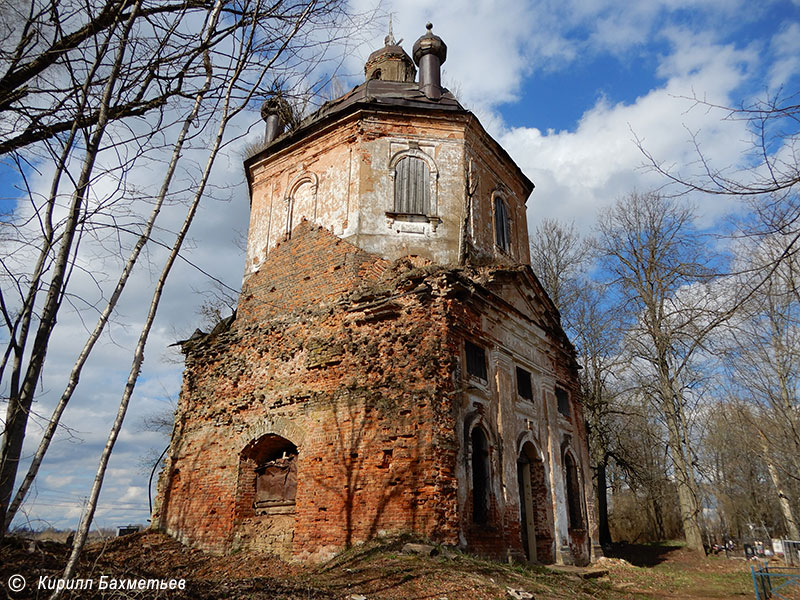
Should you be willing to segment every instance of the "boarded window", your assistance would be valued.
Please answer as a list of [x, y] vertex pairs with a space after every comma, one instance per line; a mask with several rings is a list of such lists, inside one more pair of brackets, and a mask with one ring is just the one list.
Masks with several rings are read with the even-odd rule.
[[394, 209], [395, 213], [424, 215], [430, 212], [430, 170], [425, 161], [419, 158], [409, 156], [400, 160], [395, 167], [395, 204]]
[[254, 506], [257, 508], [294, 503], [296, 498], [297, 482], [297, 454], [290, 454], [285, 451], [281, 457], [266, 461], [256, 468], [256, 494]]
[[495, 239], [496, 245], [504, 251], [508, 252], [510, 245], [510, 228], [506, 204], [500, 196], [495, 196], [494, 201], [494, 213]]
[[566, 453], [564, 460], [565, 475], [566, 480], [569, 526], [572, 529], [583, 529], [584, 527], [581, 506], [581, 499], [579, 477], [577, 467], [570, 453]]
[[473, 523], [484, 524], [489, 521], [489, 480], [490, 476], [488, 440], [483, 432], [479, 427], [475, 427], [471, 432], [472, 460], [472, 479]]
[[250, 516], [255, 508], [258, 514], [265, 512], [257, 509], [268, 509], [272, 507], [293, 507], [296, 499], [297, 487], [298, 449], [292, 442], [276, 434], [266, 434], [246, 446], [241, 453], [239, 477], [239, 508], [241, 516]]
[[487, 380], [486, 354], [484, 349], [468, 341], [465, 342], [466, 365], [468, 374], [479, 378], [485, 381]]
[[533, 397], [531, 378], [531, 373], [520, 367], [516, 367], [517, 387], [517, 392], [520, 397], [532, 401]]
[[556, 393], [558, 412], [569, 419], [570, 415], [569, 398], [568, 392], [560, 388], [556, 388]]

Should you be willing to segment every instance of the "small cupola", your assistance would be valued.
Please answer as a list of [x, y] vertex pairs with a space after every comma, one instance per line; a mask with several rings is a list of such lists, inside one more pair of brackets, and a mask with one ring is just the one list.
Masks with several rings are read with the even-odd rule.
[[390, 19], [389, 32], [385, 39], [385, 46], [371, 54], [365, 64], [365, 72], [366, 80], [376, 79], [385, 81], [406, 82], [414, 82], [416, 73], [416, 69], [412, 60], [400, 45], [403, 40], [395, 41], [392, 30], [392, 25]]
[[419, 87], [428, 99], [438, 100], [442, 97], [441, 78], [441, 65], [446, 61], [447, 47], [441, 38], [432, 33], [433, 23], [426, 23], [427, 33], [418, 39], [413, 47], [414, 62], [419, 66]]
[[289, 123], [291, 114], [291, 108], [279, 93], [263, 103], [261, 110], [261, 116], [266, 124], [264, 143], [269, 144], [276, 138], [283, 133], [285, 126]]

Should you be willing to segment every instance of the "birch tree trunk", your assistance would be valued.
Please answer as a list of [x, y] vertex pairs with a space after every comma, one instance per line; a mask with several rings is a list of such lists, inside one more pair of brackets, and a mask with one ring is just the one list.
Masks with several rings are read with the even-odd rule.
[[[52, 273], [48, 289], [39, 317], [39, 323], [21, 385], [17, 386], [17, 378], [22, 371], [22, 354], [25, 346], [18, 346], [15, 358], [5, 427], [0, 458], [0, 534], [5, 534], [7, 521], [6, 516], [15, 481], [29, 415], [37, 384], [45, 362], [49, 342], [63, 297], [65, 284], [74, 251], [74, 243], [80, 224], [80, 214], [83, 207], [95, 164], [108, 122], [108, 112], [113, 92], [125, 53], [124, 43], [117, 55], [103, 93], [97, 123], [87, 141], [81, 171], [72, 195], [67, 218], [60, 236], [60, 246], [52, 268]], [[34, 290], [23, 324], [25, 330], [31, 318], [36, 295]], [[129, 31], [134, 21], [130, 17], [123, 31]], [[54, 182], [54, 193], [61, 173], [59, 169]], [[55, 204], [55, 192], [50, 201]], [[39, 258], [45, 255], [44, 247]], [[130, 16], [135, 17], [135, 7]], [[102, 52], [97, 55], [99, 61]]]
[[[191, 203], [155, 286], [148, 312], [137, 342], [128, 378], [120, 402], [118, 411], [99, 461], [98, 467], [84, 514], [76, 532], [71, 552], [64, 570], [63, 579], [70, 579], [76, 570], [79, 557], [85, 544], [97, 505], [105, 474], [141, 371], [145, 348], [169, 274], [179, 254], [205, 192], [216, 158], [223, 144], [227, 127], [231, 119], [246, 106], [265, 75], [303, 25], [315, 5], [314, 0], [310, 0], [296, 21], [292, 30], [278, 52], [262, 65], [261, 74], [255, 81], [250, 83], [250, 89], [238, 106], [232, 107], [232, 100], [240, 77], [253, 56], [255, 28], [251, 29], [248, 36], [241, 40], [235, 52], [235, 67], [229, 75], [221, 111], [220, 123], [203, 172]], [[217, 20], [223, 0], [217, 0], [211, 19]], [[50, 596], [50, 600], [56, 600], [62, 592], [57, 590]], [[210, 61], [205, 61], [209, 76], [213, 67]]]
[[[154, 205], [143, 230], [125, 263], [117, 283], [94, 328], [84, 345], [70, 372], [67, 385], [60, 398], [46, 426], [41, 440], [24, 479], [21, 483], [7, 511], [5, 521], [5, 530], [7, 531], [36, 476], [65, 410], [79, 381], [82, 370], [96, 343], [105, 328], [111, 315], [114, 310], [143, 249], [149, 240], [168, 193], [171, 182], [176, 170], [190, 126], [197, 118], [203, 98], [210, 88], [211, 78], [209, 72], [203, 85], [195, 98], [194, 106], [184, 121], [174, 145], [168, 167]], [[213, 21], [209, 26], [211, 31], [217, 26]]]

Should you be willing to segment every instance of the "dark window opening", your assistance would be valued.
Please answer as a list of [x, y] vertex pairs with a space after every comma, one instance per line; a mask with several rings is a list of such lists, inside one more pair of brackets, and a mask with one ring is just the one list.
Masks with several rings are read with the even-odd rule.
[[564, 466], [566, 474], [566, 480], [568, 509], [569, 527], [573, 529], [582, 529], [584, 528], [580, 494], [580, 485], [577, 467], [570, 453], [566, 453], [564, 461]]
[[465, 341], [466, 366], [468, 374], [479, 378], [487, 382], [488, 379], [486, 360], [486, 354], [484, 349], [468, 341]]
[[510, 228], [507, 210], [505, 203], [499, 196], [495, 196], [494, 201], [494, 215], [495, 237], [496, 245], [504, 251], [508, 252], [510, 245]]
[[379, 80], [381, 77], [381, 71], [380, 69], [376, 69], [372, 74], [371, 79], [375, 80]]
[[479, 427], [475, 427], [471, 434], [472, 458], [472, 480], [473, 522], [477, 524], [486, 524], [489, 519], [489, 456], [488, 441], [484, 433]]
[[569, 398], [568, 392], [560, 388], [556, 388], [556, 393], [558, 412], [569, 419], [570, 415]]
[[516, 367], [517, 387], [517, 392], [520, 397], [532, 401], [533, 399], [533, 395], [531, 379], [531, 373], [520, 367]]
[[395, 193], [394, 212], [402, 214], [411, 214], [424, 215], [430, 213], [430, 170], [425, 161], [420, 158], [409, 156], [400, 160], [395, 167]]

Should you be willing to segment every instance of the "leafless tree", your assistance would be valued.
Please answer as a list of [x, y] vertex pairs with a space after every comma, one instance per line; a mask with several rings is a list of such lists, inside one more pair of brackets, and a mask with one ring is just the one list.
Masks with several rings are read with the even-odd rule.
[[636, 541], [659, 541], [679, 537], [683, 532], [678, 500], [674, 482], [669, 479], [669, 454], [666, 447], [663, 426], [651, 409], [652, 401], [643, 391], [632, 388], [626, 388], [614, 398], [615, 412], [607, 419], [614, 430], [614, 461], [609, 464], [609, 478], [613, 492], [613, 509], [609, 516], [609, 529], [617, 539]]
[[753, 237], [769, 236], [776, 233], [781, 235], [784, 246], [773, 262], [760, 266], [766, 274], [776, 265], [774, 261], [796, 254], [800, 249], [800, 195], [797, 190], [800, 183], [800, 103], [800, 92], [786, 94], [782, 92], [736, 107], [712, 104], [696, 96], [691, 98], [699, 109], [718, 112], [722, 120], [738, 123], [744, 123], [751, 136], [749, 150], [744, 158], [744, 168], [716, 164], [715, 159], [704, 150], [695, 133], [691, 132], [696, 158], [694, 164], [676, 165], [664, 162], [647, 150], [642, 141], [637, 142], [647, 162], [681, 193], [690, 192], [747, 199], [756, 218], [742, 228], [743, 234]]
[[[64, 571], [64, 578], [70, 578], [73, 574], [91, 524], [108, 464], [141, 371], [145, 348], [169, 274], [177, 259], [209, 182], [216, 158], [225, 144], [227, 127], [237, 114], [246, 108], [270, 69], [282, 52], [320, 6], [317, 2], [312, 1], [298, 5], [301, 11], [289, 20], [290, 28], [277, 51], [267, 60], [263, 60], [263, 47], [256, 19], [251, 20], [252, 25], [242, 29], [242, 35], [234, 37], [226, 70], [226, 82], [216, 109], [219, 115], [217, 130], [208, 152], [206, 163], [181, 227], [176, 236], [155, 286], [150, 305], [133, 356], [130, 372], [120, 402], [119, 408], [100, 459], [96, 475], [87, 506], [77, 530], [71, 554]], [[255, 79], [249, 79], [254, 63], [258, 64]], [[222, 0], [218, 0], [214, 10], [219, 10], [224, 5]], [[250, 8], [257, 13], [262, 9], [257, 3]], [[214, 69], [208, 60], [205, 67], [209, 73]], [[329, 12], [333, 5], [325, 5], [325, 14]], [[58, 597], [57, 591], [51, 598]]]
[[789, 534], [781, 505], [781, 488], [775, 488], [769, 471], [768, 460], [769, 453], [765, 454], [758, 425], [765, 425], [751, 401], [731, 397], [719, 399], [708, 414], [708, 421], [703, 441], [703, 459], [708, 475], [708, 482], [715, 499], [716, 514], [711, 526], [719, 537], [745, 538], [750, 534], [748, 524], [762, 524], [774, 535]]
[[530, 244], [531, 266], [553, 302], [562, 314], [562, 318], [569, 320], [570, 308], [576, 304], [582, 285], [581, 275], [587, 265], [589, 258], [589, 244], [575, 231], [574, 224], [565, 225], [554, 219], [544, 219], [536, 228], [532, 234]]
[[[716, 105], [697, 97], [692, 98], [697, 108], [718, 112], [723, 120], [745, 125], [750, 134], [750, 145], [741, 168], [721, 164], [701, 146], [698, 136], [691, 135], [697, 161], [684, 165], [672, 165], [662, 161], [639, 144], [649, 164], [681, 193], [697, 193], [745, 199], [751, 210], [749, 215], [741, 220], [738, 235], [750, 253], [747, 259], [738, 263], [739, 275], [748, 282], [738, 296], [742, 328], [734, 334], [734, 343], [728, 354], [736, 390], [735, 397], [748, 400], [756, 407], [741, 414], [753, 417], [760, 455], [768, 457], [766, 464], [772, 485], [777, 493], [787, 530], [797, 535], [798, 523], [797, 506], [792, 504], [785, 487], [797, 467], [793, 459], [798, 453], [793, 438], [797, 430], [797, 381], [790, 373], [798, 368], [786, 336], [795, 336], [796, 324], [786, 317], [795, 312], [800, 298], [800, 282], [796, 276], [798, 252], [800, 248], [800, 162], [798, 158], [800, 150], [800, 93], [781, 91], [736, 107]], [[779, 459], [774, 453], [778, 447], [790, 449], [788, 460]], [[775, 432], [773, 424], [781, 424], [785, 431]], [[766, 428], [776, 437], [768, 442]]]
[[609, 524], [609, 513], [607, 473], [610, 461], [614, 461], [625, 467], [626, 460], [620, 450], [620, 435], [626, 426], [619, 417], [626, 414], [627, 409], [618, 403], [618, 396], [622, 389], [616, 375], [620, 368], [620, 345], [624, 331], [613, 302], [605, 286], [594, 282], [585, 281], [581, 287], [574, 305], [570, 311], [572, 337], [581, 367], [580, 376], [582, 395], [588, 429], [591, 461], [595, 475], [600, 543], [606, 545], [612, 542]]
[[[731, 393], [748, 407], [739, 409], [739, 421], [749, 422], [748, 429], [754, 433], [750, 440], [765, 465], [777, 497], [787, 534], [793, 539], [800, 537], [798, 514], [800, 499], [790, 488], [798, 489], [800, 482], [800, 377], [800, 300], [797, 295], [800, 261], [795, 254], [785, 255], [785, 236], [774, 234], [745, 246], [741, 262], [757, 265], [774, 264], [767, 276], [738, 310], [736, 319], [730, 323], [726, 333], [726, 355]], [[752, 272], [745, 263], [741, 270], [746, 273]], [[750, 277], [760, 277], [757, 272]]]
[[[344, 32], [336, 26], [343, 9], [339, 0], [268, 3], [262, 0], [165, 3], [130, 0], [78, 4], [34, 0], [6, 5], [0, 26], [9, 34], [0, 43], [0, 151], [19, 167], [31, 204], [3, 224], [4, 241], [11, 250], [2, 261], [3, 290], [0, 294], [0, 310], [9, 340], [0, 365], [0, 378], [8, 403], [0, 466], [0, 523], [4, 532], [31, 483], [87, 358], [109, 319], [144, 246], [154, 242], [153, 232], [163, 204], [180, 195], [173, 182], [176, 165], [193, 139], [198, 147], [212, 148], [200, 181], [194, 182], [184, 229], [188, 227], [207, 186], [211, 165], [230, 136], [225, 136], [232, 119], [279, 77], [303, 77], [319, 60], [327, 44]], [[70, 299], [70, 277], [81, 267], [80, 252], [89, 239], [102, 245], [101, 230], [111, 230], [110, 240], [134, 239], [126, 259], [123, 241], [112, 248], [120, 256], [121, 270], [74, 367], [29, 471], [11, 508], [10, 503], [32, 402], [46, 361], [48, 345], [63, 304]], [[125, 177], [143, 160], [155, 161], [165, 154], [167, 164], [160, 190], [140, 194], [141, 205], [122, 204], [119, 199], [131, 194]], [[41, 197], [30, 184], [29, 175], [48, 162], [53, 173], [49, 193]], [[169, 246], [173, 263], [186, 234], [184, 230]], [[119, 183], [109, 196], [101, 188], [111, 180]], [[141, 354], [148, 334], [144, 331], [137, 354]], [[157, 284], [162, 290], [169, 268]], [[155, 314], [161, 292], [150, 309]]]
[[631, 319], [624, 345], [635, 380], [645, 397], [652, 398], [665, 427], [687, 545], [692, 549], [704, 550], [700, 521], [702, 506], [696, 473], [691, 414], [692, 363], [701, 354], [710, 333], [726, 317], [711, 282], [707, 247], [703, 245], [693, 227], [692, 210], [655, 194], [632, 194], [618, 202], [600, 217], [598, 228], [598, 245], [607, 269]]

